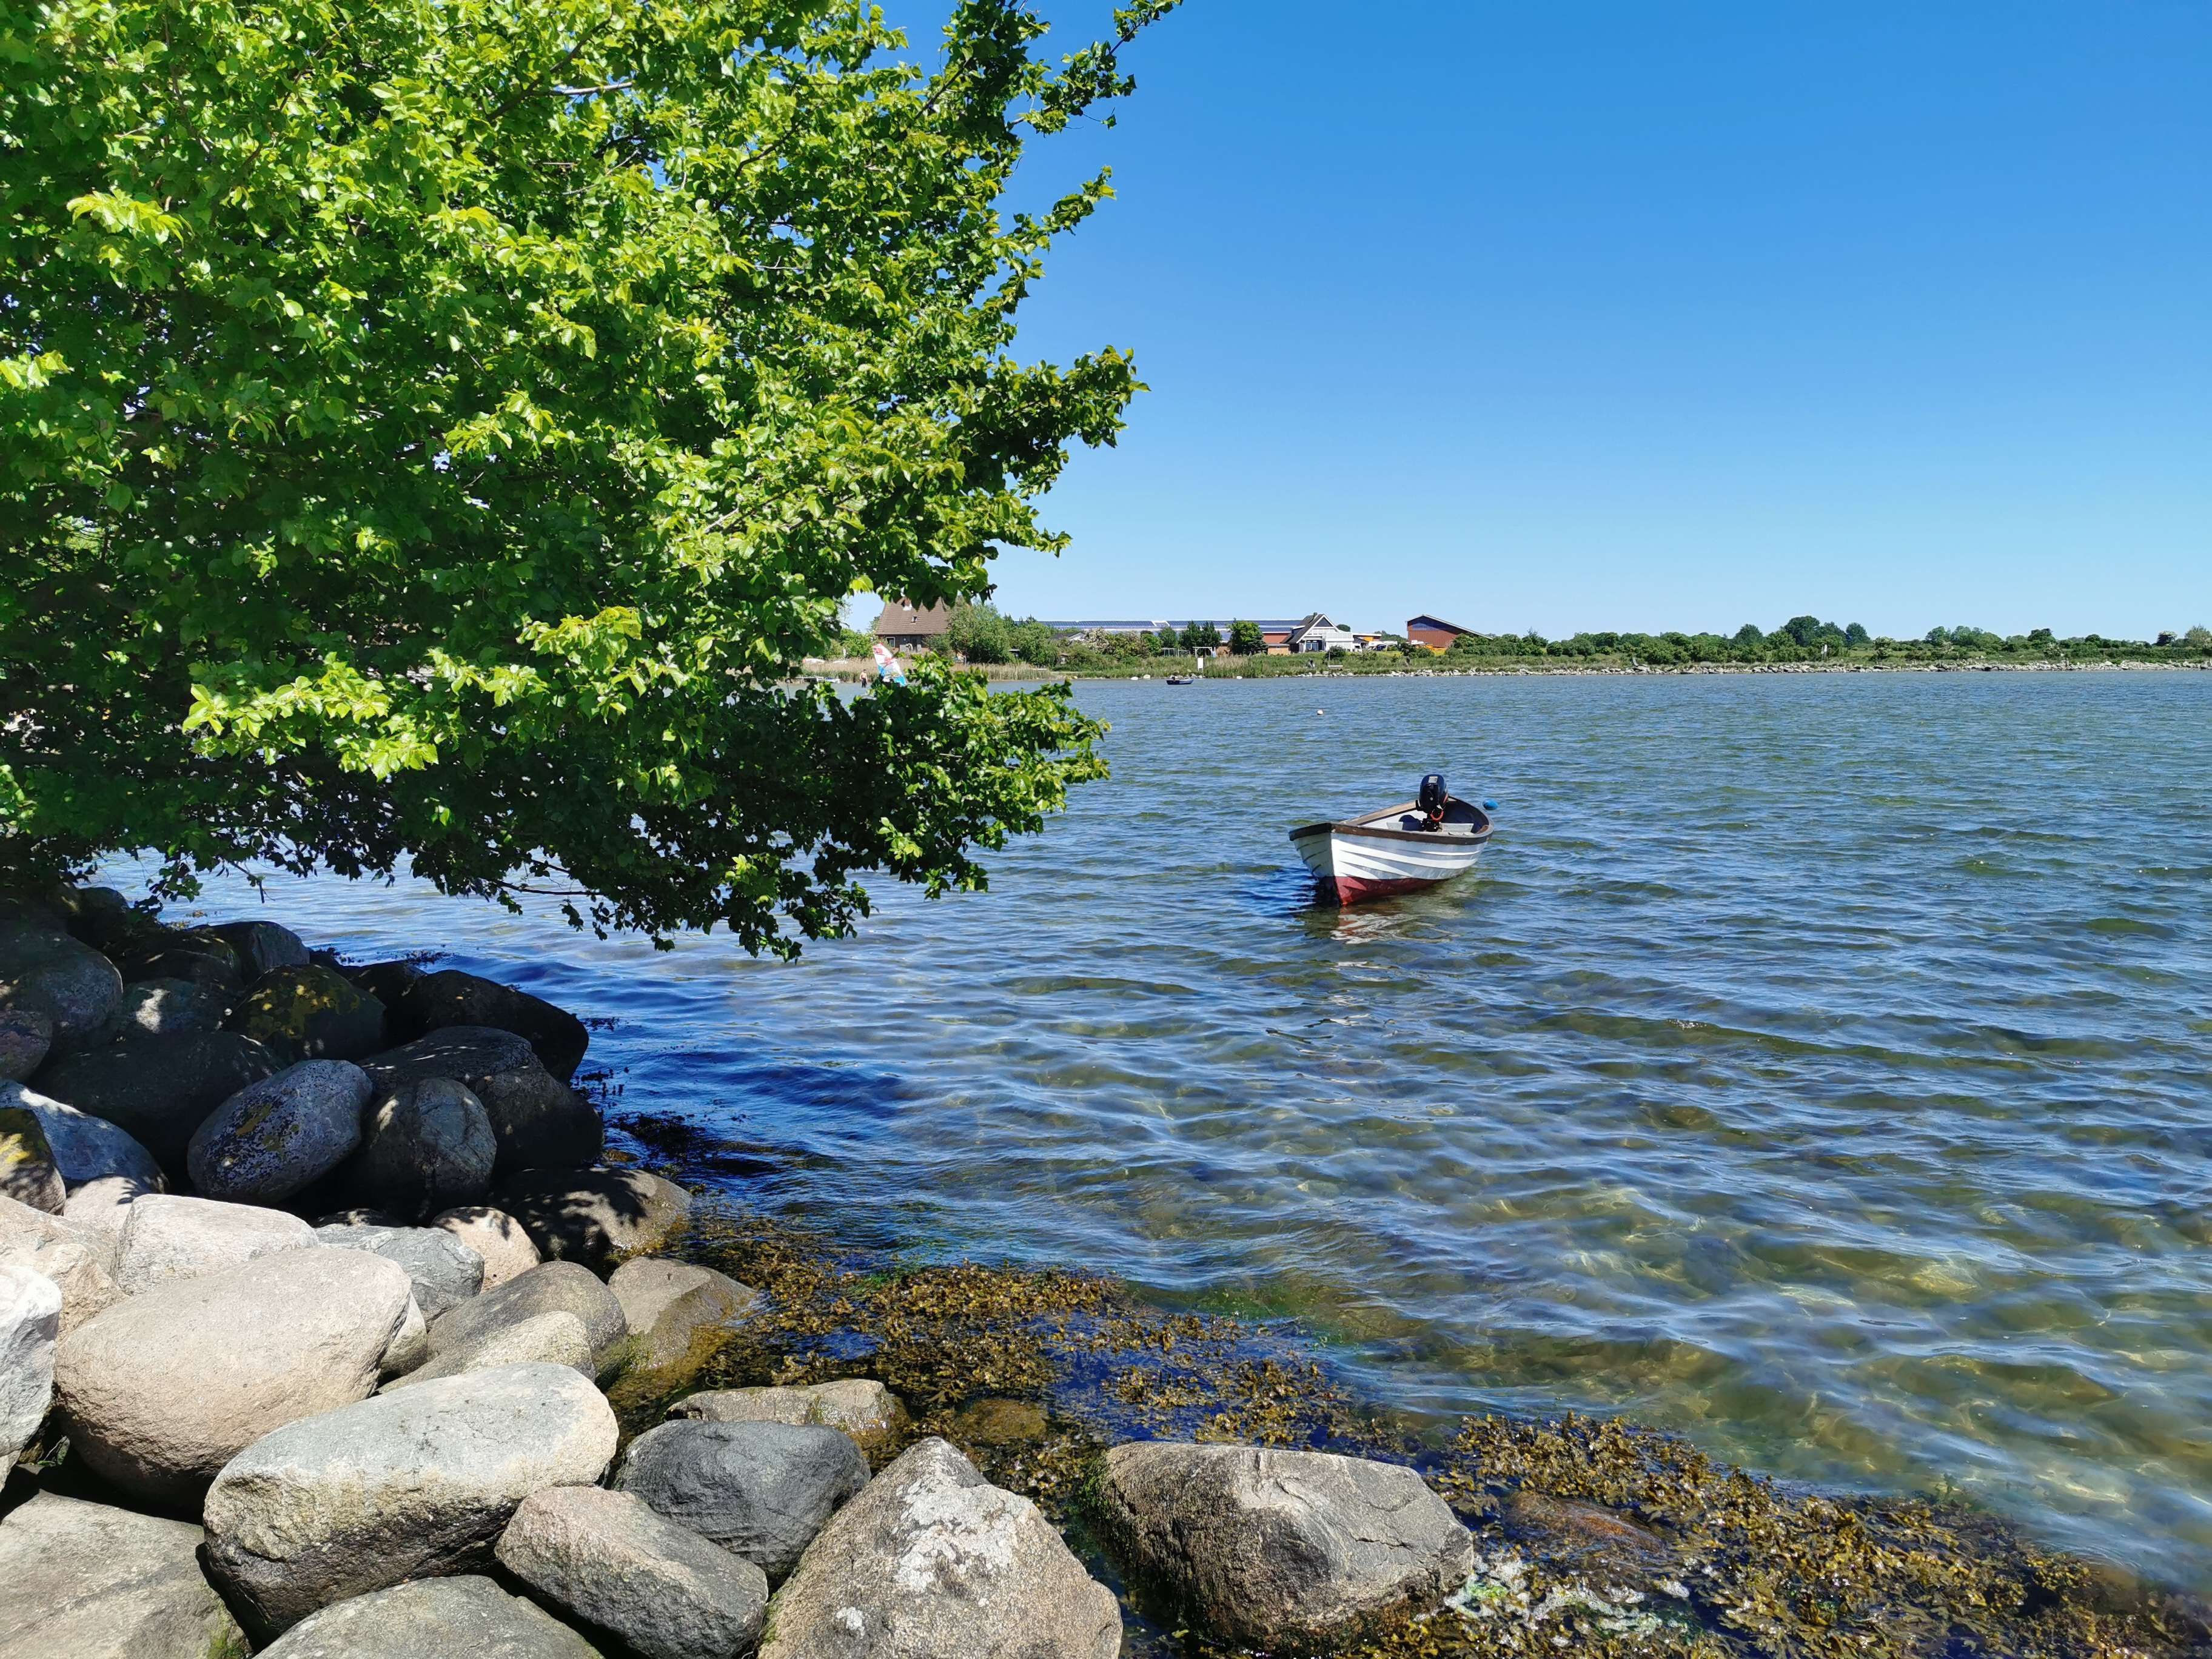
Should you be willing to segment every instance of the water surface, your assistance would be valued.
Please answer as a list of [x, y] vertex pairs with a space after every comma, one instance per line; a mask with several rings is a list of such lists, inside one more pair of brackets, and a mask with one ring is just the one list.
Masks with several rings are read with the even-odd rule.
[[[789, 966], [750, 962], [717, 938], [660, 954], [409, 887], [277, 886], [272, 914], [358, 955], [428, 946], [616, 1024], [594, 1042], [623, 1110], [681, 1114], [726, 1140], [705, 1171], [738, 1197], [896, 1249], [1078, 1262], [1207, 1305], [1300, 1318], [1373, 1396], [1417, 1415], [1595, 1407], [1686, 1432], [1709, 1450], [1783, 1474], [1866, 1486], [1960, 1489], [2065, 1544], [2187, 1585], [2212, 1577], [2212, 674], [1301, 680], [1085, 685], [1115, 770], [1042, 836], [995, 860], [992, 891], [933, 903], [884, 888], [866, 931]], [[1428, 896], [1346, 915], [1316, 911], [1283, 831], [1316, 817], [1402, 799], [1430, 769], [1499, 804], [1500, 830], [1480, 876]]]

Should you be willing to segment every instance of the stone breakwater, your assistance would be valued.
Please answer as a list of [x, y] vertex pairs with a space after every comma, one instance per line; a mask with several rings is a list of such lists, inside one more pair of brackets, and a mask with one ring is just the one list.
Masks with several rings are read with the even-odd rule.
[[[574, 1016], [509, 986], [398, 962], [347, 964], [268, 921], [173, 929], [105, 889], [0, 901], [0, 1659], [356, 1656], [645, 1654], [650, 1659], [1112, 1659], [1124, 1649], [1121, 1605], [1030, 1498], [993, 1484], [947, 1439], [914, 1433], [905, 1404], [878, 1380], [702, 1390], [701, 1373], [764, 1311], [761, 1291], [672, 1255], [692, 1220], [692, 1194], [608, 1151], [599, 1112], [572, 1084], [589, 1035]], [[1112, 1555], [1169, 1616], [1198, 1633], [1278, 1653], [1337, 1648], [1462, 1594], [1477, 1559], [1473, 1534], [1413, 1468], [1331, 1453], [1156, 1441], [1111, 1448], [1092, 1469], [1096, 1525]], [[609, 1390], [675, 1399], [665, 1420], [626, 1443]]]

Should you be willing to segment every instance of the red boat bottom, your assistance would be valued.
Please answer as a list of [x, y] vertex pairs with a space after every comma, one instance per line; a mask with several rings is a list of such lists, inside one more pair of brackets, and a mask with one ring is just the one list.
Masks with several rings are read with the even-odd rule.
[[1318, 878], [1319, 894], [1323, 902], [1345, 907], [1427, 890], [1441, 884], [1437, 878], [1364, 879], [1344, 877]]

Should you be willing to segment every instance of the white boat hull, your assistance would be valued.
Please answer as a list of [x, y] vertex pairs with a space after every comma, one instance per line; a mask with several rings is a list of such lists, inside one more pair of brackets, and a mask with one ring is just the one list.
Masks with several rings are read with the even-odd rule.
[[1434, 832], [1408, 831], [1396, 827], [1409, 809], [1395, 807], [1361, 820], [1310, 825], [1291, 833], [1292, 844], [1317, 880], [1323, 900], [1346, 906], [1425, 890], [1474, 869], [1492, 828], [1486, 815], [1475, 811], [1472, 823], [1462, 820]]

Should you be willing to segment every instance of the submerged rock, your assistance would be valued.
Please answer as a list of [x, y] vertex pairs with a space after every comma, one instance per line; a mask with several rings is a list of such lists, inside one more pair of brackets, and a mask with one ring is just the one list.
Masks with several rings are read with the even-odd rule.
[[510, 1595], [491, 1579], [477, 1575], [422, 1579], [344, 1601], [311, 1615], [261, 1652], [260, 1659], [597, 1659], [597, 1650], [582, 1638], [524, 1598]]
[[55, 1349], [60, 1336], [61, 1291], [49, 1279], [25, 1266], [0, 1266], [0, 1484], [3, 1484], [22, 1451], [36, 1437], [52, 1404]]
[[52, 1149], [39, 1117], [24, 1104], [0, 1101], [0, 1195], [47, 1213], [59, 1213], [66, 1197], [66, 1188]]
[[633, 1497], [594, 1487], [563, 1486], [537, 1492], [522, 1503], [495, 1548], [498, 1563], [547, 1601], [620, 1638], [646, 1659], [724, 1659], [754, 1650], [761, 1635], [769, 1591], [761, 1569], [663, 1517]]
[[843, 1380], [813, 1385], [708, 1391], [690, 1395], [670, 1407], [670, 1417], [704, 1422], [769, 1422], [833, 1428], [851, 1437], [872, 1462], [908, 1426], [908, 1415], [902, 1403], [883, 1383], [871, 1380]]
[[201, 1527], [43, 1492], [0, 1519], [0, 1659], [215, 1659], [246, 1652], [243, 1635], [201, 1571], [197, 1556], [203, 1537]]
[[675, 1421], [654, 1428], [632, 1443], [614, 1484], [659, 1513], [761, 1567], [772, 1584], [787, 1576], [832, 1513], [868, 1483], [868, 1468], [852, 1438], [834, 1430], [763, 1422], [721, 1423]]
[[72, 1454], [122, 1490], [157, 1504], [193, 1498], [234, 1455], [287, 1424], [365, 1399], [375, 1389], [386, 1351], [401, 1328], [410, 1296], [406, 1275], [397, 1265], [363, 1253], [308, 1249], [283, 1252], [228, 1271], [154, 1286], [118, 1304], [62, 1339], [55, 1365], [58, 1399], [71, 1432]]
[[1340, 1644], [1380, 1616], [1432, 1608], [1464, 1580], [1474, 1556], [1471, 1535], [1411, 1468], [1328, 1454], [1232, 1445], [1154, 1443], [1119, 1445], [1106, 1454], [1098, 1506], [1102, 1525], [1133, 1581], [1182, 1620], [1220, 1641], [1259, 1648]]
[[293, 1423], [251, 1444], [222, 1469], [205, 1498], [209, 1568], [257, 1634], [280, 1632], [320, 1607], [415, 1577], [480, 1571], [520, 1502], [548, 1486], [596, 1484], [614, 1454], [619, 1432], [611, 1407], [591, 1382], [562, 1366], [524, 1364], [443, 1378]]
[[129, 1207], [117, 1253], [116, 1283], [128, 1295], [163, 1281], [193, 1278], [232, 1268], [273, 1253], [310, 1248], [316, 1243], [312, 1229], [301, 1219], [282, 1211], [177, 1194], [155, 1194], [137, 1199]]
[[301, 1193], [341, 1164], [360, 1145], [362, 1109], [372, 1093], [369, 1079], [359, 1067], [342, 1060], [309, 1060], [289, 1067], [236, 1093], [210, 1115], [195, 1131], [187, 1146], [187, 1167], [195, 1186], [210, 1198], [271, 1205]]
[[829, 1522], [775, 1599], [773, 1624], [760, 1659], [908, 1659], [908, 1656], [966, 1656], [969, 1659], [1115, 1659], [1121, 1650], [1121, 1623], [1115, 1596], [1086, 1573], [1058, 1533], [1028, 1499], [991, 1486], [951, 1444], [932, 1437], [905, 1452]]
[[49, 1064], [38, 1077], [39, 1091], [122, 1127], [149, 1150], [172, 1175], [183, 1172], [186, 1146], [194, 1131], [223, 1101], [278, 1070], [277, 1059], [261, 1044], [234, 1032], [215, 1030], [128, 1041]]
[[665, 1370], [706, 1358], [699, 1350], [714, 1346], [700, 1339], [737, 1328], [759, 1307], [759, 1292], [714, 1270], [658, 1257], [639, 1257], [625, 1262], [609, 1278], [609, 1288], [622, 1305], [633, 1342], [634, 1363], [650, 1370]]
[[65, 1055], [80, 1050], [95, 1039], [121, 999], [123, 979], [116, 966], [95, 951], [64, 933], [0, 921], [0, 1009], [34, 1011], [51, 1021], [52, 1053]]
[[480, 1205], [450, 1209], [433, 1218], [429, 1224], [448, 1231], [483, 1256], [485, 1265], [484, 1290], [488, 1291], [501, 1286], [539, 1265], [544, 1258], [520, 1224], [500, 1210]]
[[308, 964], [279, 969], [257, 978], [227, 1018], [228, 1028], [260, 1041], [273, 1052], [292, 1060], [354, 1060], [377, 1052], [383, 1045], [386, 1015], [381, 1003], [329, 968]]
[[491, 1123], [497, 1146], [496, 1176], [536, 1168], [572, 1168], [590, 1165], [600, 1156], [605, 1130], [597, 1112], [584, 1097], [545, 1071], [528, 1042], [519, 1035], [483, 1027], [453, 1026], [365, 1060], [362, 1064], [381, 1087], [433, 1077], [459, 1080], [479, 1098]]
[[520, 1220], [546, 1258], [578, 1261], [599, 1267], [616, 1255], [648, 1254], [663, 1249], [688, 1222], [691, 1200], [686, 1189], [644, 1170], [606, 1169], [550, 1169], [524, 1171], [501, 1182], [495, 1194], [500, 1206]]

